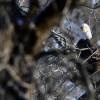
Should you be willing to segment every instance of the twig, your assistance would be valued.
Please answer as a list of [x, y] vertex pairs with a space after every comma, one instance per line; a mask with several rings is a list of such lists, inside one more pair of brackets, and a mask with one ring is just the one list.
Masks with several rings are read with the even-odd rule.
[[21, 80], [19, 76], [17, 74], [14, 69], [12, 69], [10, 65], [2, 64], [0, 64], [0, 73], [3, 69], [4, 70], [8, 71], [11, 76], [17, 83], [23, 87], [27, 88], [28, 89], [32, 88], [34, 85], [33, 83], [32, 85]]
[[82, 64], [83, 64], [89, 59], [98, 51], [100, 50], [97, 50], [87, 58]]
[[88, 77], [90, 78], [100, 71], [100, 69], [99, 69], [91, 75]]

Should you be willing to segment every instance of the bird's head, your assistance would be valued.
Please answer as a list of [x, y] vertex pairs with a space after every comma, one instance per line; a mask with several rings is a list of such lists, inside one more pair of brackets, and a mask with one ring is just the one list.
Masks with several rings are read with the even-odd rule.
[[81, 31], [82, 31], [83, 39], [91, 39], [92, 37], [91, 31], [89, 25], [88, 25], [85, 23], [84, 23], [80, 25]]

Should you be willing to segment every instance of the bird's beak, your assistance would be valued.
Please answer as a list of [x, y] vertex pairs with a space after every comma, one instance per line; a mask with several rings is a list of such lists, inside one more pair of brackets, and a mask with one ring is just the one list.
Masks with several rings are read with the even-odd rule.
[[87, 27], [83, 26], [84, 27], [81, 27], [82, 32], [86, 32], [87, 31]]

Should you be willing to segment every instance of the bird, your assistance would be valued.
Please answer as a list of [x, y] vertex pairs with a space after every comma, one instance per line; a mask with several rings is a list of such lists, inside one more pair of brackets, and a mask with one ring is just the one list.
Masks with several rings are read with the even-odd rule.
[[93, 41], [91, 30], [88, 24], [84, 23], [80, 25], [80, 28], [82, 32], [81, 33], [81, 37], [77, 43], [78, 44], [76, 44], [79, 49], [85, 49], [81, 51], [80, 50], [80, 54], [79, 57], [84, 60], [85, 60], [87, 64], [86, 67], [87, 70], [89, 74], [92, 74], [99, 68], [100, 64], [99, 59], [100, 55], [100, 51], [98, 50], [99, 46]]

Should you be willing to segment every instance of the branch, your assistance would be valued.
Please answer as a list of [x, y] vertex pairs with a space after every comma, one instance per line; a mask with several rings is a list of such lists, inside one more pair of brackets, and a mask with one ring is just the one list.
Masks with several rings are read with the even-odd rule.
[[100, 50], [97, 50], [89, 56], [82, 64], [83, 64], [89, 59], [98, 51]]
[[19, 85], [28, 89], [31, 89], [34, 85], [33, 83], [32, 85], [21, 80], [19, 76], [17, 74], [14, 69], [12, 69], [10, 65], [2, 64], [0, 64], [0, 72], [3, 70], [9, 71], [8, 72], [11, 76]]

